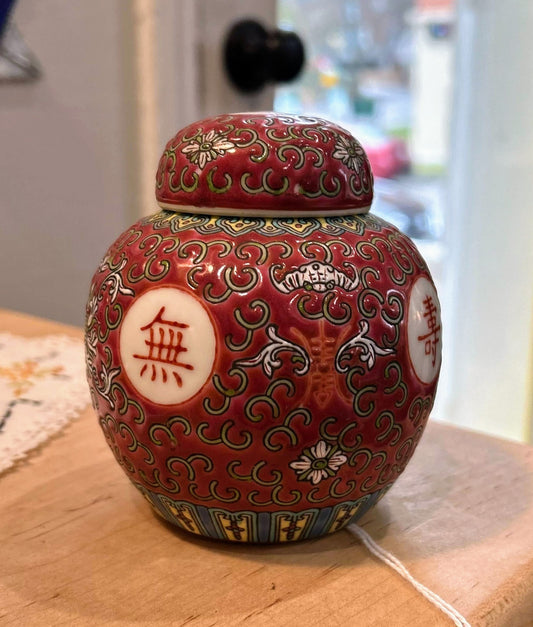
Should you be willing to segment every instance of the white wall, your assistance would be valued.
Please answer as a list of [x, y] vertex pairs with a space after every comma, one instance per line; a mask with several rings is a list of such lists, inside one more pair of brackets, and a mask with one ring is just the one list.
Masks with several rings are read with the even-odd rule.
[[131, 87], [128, 83], [128, 22], [121, 0], [92, 0], [88, 3], [65, 0], [19, 0], [14, 14], [15, 22], [43, 69], [43, 78], [32, 84], [0, 84], [0, 306], [81, 325], [89, 280], [99, 260], [112, 240], [133, 221], [132, 200], [128, 185], [134, 163], [130, 127], [132, 122]]
[[533, 2], [522, 0], [460, 0], [458, 18], [457, 79], [451, 171], [452, 187], [452, 225], [450, 243], [454, 314], [453, 344], [447, 354], [452, 371], [451, 396], [446, 418], [462, 425], [517, 439], [530, 439], [533, 362], [533, 216], [533, 56], [530, 51], [533, 38]]

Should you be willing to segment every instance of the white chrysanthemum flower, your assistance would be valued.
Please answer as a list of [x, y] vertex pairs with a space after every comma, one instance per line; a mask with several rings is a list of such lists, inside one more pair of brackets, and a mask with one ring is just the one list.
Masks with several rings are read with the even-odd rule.
[[299, 459], [290, 463], [289, 466], [297, 473], [299, 480], [309, 480], [314, 486], [323, 480], [334, 476], [342, 465], [347, 462], [347, 457], [337, 450], [337, 446], [331, 446], [321, 439], [317, 444], [311, 447], [304, 449]]
[[333, 158], [339, 159], [352, 170], [358, 173], [360, 169], [363, 165], [365, 160], [365, 153], [361, 145], [354, 139], [349, 139], [343, 136], [338, 136], [333, 154]]
[[235, 148], [235, 144], [227, 140], [225, 136], [211, 129], [209, 132], [194, 139], [182, 149], [182, 153], [186, 154], [191, 162], [197, 165], [200, 169], [204, 168], [206, 164], [212, 161], [229, 150]]

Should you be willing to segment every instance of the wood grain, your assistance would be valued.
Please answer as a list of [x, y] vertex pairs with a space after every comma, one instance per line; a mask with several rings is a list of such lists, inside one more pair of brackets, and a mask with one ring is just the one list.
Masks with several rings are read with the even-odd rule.
[[[214, 625], [287, 625], [428, 626], [452, 623], [399, 576], [369, 554], [347, 530], [309, 542], [272, 546], [243, 546], [199, 539], [176, 531], [154, 515], [139, 493], [130, 485], [108, 449], [91, 409], [12, 471], [0, 475], [0, 625], [186, 625], [192, 627]], [[475, 625], [533, 625], [533, 448], [434, 423], [428, 428], [410, 465], [389, 494], [360, 523], [378, 542], [404, 562], [414, 576], [453, 605]], [[18, 314], [0, 312], [0, 329], [31, 336], [58, 332], [81, 336], [80, 330]]]

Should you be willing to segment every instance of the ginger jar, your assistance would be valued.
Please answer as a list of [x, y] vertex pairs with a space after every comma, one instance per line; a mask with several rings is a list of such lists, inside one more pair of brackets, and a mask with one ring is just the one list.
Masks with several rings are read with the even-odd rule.
[[157, 212], [138, 221], [111, 245], [93, 277], [86, 313], [87, 372], [94, 406], [107, 442], [125, 473], [160, 516], [185, 531], [222, 540], [262, 543], [302, 540], [333, 532], [356, 520], [378, 502], [405, 468], [424, 430], [434, 399], [441, 362], [440, 306], [429, 270], [413, 243], [393, 226], [369, 213], [373, 192], [372, 172], [363, 148], [347, 131], [322, 119], [273, 113], [246, 113], [216, 116], [192, 124], [177, 133], [166, 145], [156, 176]]

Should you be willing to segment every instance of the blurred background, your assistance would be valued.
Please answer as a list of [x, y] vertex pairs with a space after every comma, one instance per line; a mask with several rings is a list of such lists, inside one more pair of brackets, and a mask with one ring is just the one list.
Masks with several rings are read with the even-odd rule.
[[[81, 326], [90, 278], [110, 242], [140, 216], [156, 211], [152, 181], [164, 143], [183, 125], [207, 115], [224, 111], [263, 110], [316, 114], [330, 119], [351, 130], [366, 148], [376, 176], [376, 198], [372, 209], [411, 236], [430, 265], [442, 300], [444, 335], [443, 370], [434, 418], [520, 441], [532, 441], [533, 403], [533, 185], [533, 2], [522, 0], [251, 0], [95, 0], [86, 3], [69, 0], [10, 0], [0, 8], [0, 295], [0, 306]], [[244, 19], [253, 19], [272, 37], [278, 29], [295, 32], [302, 44], [306, 61], [294, 80], [287, 81], [279, 70], [263, 77], [252, 91], [233, 82], [225, 65], [225, 48], [231, 28]]]

